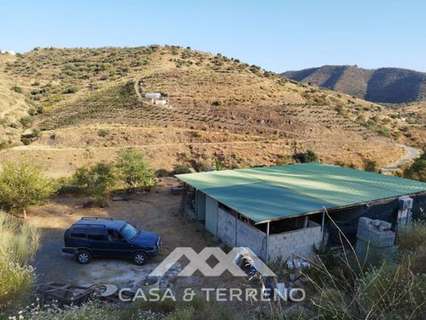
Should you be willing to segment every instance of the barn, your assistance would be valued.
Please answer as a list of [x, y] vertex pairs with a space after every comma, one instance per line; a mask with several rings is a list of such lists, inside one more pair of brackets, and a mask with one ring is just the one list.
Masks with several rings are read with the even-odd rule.
[[203, 223], [206, 230], [230, 247], [249, 247], [266, 262], [281, 258], [285, 259], [293, 256], [306, 257], [311, 255], [316, 247], [323, 245], [335, 245], [340, 241], [339, 230], [342, 230], [351, 241], [355, 241], [359, 217], [365, 217], [387, 221], [395, 231], [400, 225], [409, 223], [413, 218], [420, 217], [426, 209], [426, 183], [353, 169], [316, 163], [205, 172], [176, 175], [186, 185], [181, 208], [186, 215]]

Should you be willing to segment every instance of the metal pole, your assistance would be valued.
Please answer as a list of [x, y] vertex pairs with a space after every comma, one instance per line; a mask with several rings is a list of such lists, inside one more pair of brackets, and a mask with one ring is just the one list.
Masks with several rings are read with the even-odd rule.
[[325, 220], [325, 210], [323, 210], [322, 218], [321, 227], [321, 231], [324, 232]]
[[324, 207], [322, 217], [321, 227], [322, 237], [322, 245], [324, 245], [324, 239], [325, 231], [324, 233], [325, 225], [325, 216], [326, 210]]
[[269, 242], [270, 226], [270, 221], [268, 221], [267, 224], [266, 241], [266, 258], [265, 260], [266, 264], [268, 262], [269, 254]]

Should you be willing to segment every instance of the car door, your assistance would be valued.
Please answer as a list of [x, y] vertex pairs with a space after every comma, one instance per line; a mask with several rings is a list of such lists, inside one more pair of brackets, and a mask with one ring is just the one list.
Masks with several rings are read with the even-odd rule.
[[115, 256], [120, 257], [129, 257], [129, 255], [133, 253], [133, 246], [126, 241], [117, 230], [113, 229], [108, 229], [108, 232], [109, 246], [114, 253]]
[[94, 256], [105, 257], [112, 256], [113, 254], [110, 247], [109, 246], [109, 241], [106, 229], [104, 228], [98, 227], [100, 228], [90, 228], [90, 231], [89, 231], [87, 236], [89, 244], [89, 246]]

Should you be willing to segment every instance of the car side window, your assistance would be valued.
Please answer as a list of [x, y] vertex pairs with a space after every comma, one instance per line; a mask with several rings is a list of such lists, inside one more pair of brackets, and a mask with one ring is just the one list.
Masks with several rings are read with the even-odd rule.
[[82, 239], [86, 239], [86, 234], [84, 233], [80, 233], [74, 232], [73, 233], [72, 232], [70, 236], [71, 238]]
[[71, 238], [80, 239], [86, 239], [87, 237], [87, 230], [82, 228], [75, 228], [71, 230], [70, 236]]
[[108, 232], [108, 236], [110, 241], [119, 241], [123, 240], [123, 238], [120, 233], [116, 230], [113, 229], [109, 229]]
[[106, 241], [108, 240], [106, 236], [107, 235], [101, 234], [89, 234], [88, 237], [89, 240], [100, 241]]

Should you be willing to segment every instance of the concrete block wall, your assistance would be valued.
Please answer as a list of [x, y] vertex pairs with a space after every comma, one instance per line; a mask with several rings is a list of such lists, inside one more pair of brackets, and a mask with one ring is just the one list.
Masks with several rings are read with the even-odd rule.
[[218, 202], [208, 196], [206, 196], [206, 205], [205, 214], [206, 212], [205, 219], [205, 226], [207, 230], [215, 236], [217, 236], [217, 232], [218, 226], [217, 222], [218, 216]]
[[196, 216], [195, 218], [199, 221], [203, 221], [205, 220], [206, 208], [206, 195], [203, 193], [197, 190], [196, 192], [195, 190], [195, 206]]
[[395, 233], [391, 229], [392, 225], [386, 221], [376, 220], [370, 219], [366, 217], [361, 217], [359, 220], [357, 234], [357, 240], [360, 240], [368, 242], [374, 247], [381, 248], [390, 247], [394, 245], [396, 236], [395, 237]]
[[237, 220], [237, 247], [247, 247], [251, 249], [258, 257], [265, 260], [266, 258], [266, 234], [263, 232], [252, 226], [247, 224], [240, 220]]
[[309, 222], [309, 226], [306, 228], [283, 233], [270, 235], [268, 245], [268, 260], [271, 261], [275, 260], [280, 257], [285, 260], [292, 256], [309, 257], [314, 254], [314, 247], [320, 247], [322, 240], [322, 236], [321, 226], [313, 222]]
[[359, 219], [357, 235], [356, 250], [357, 255], [360, 260], [372, 265], [379, 264], [384, 260], [391, 260], [394, 258], [396, 251], [395, 242], [396, 236], [395, 232], [391, 230], [392, 225], [390, 223], [380, 220], [376, 220], [365, 217]]
[[218, 238], [227, 245], [231, 247], [237, 246], [236, 245], [236, 218], [225, 211], [219, 207], [218, 212]]

